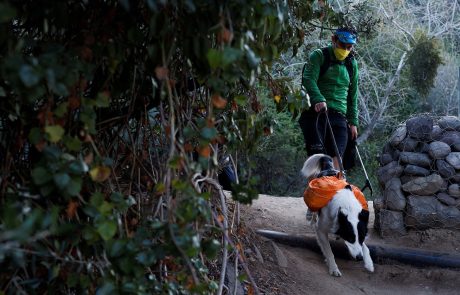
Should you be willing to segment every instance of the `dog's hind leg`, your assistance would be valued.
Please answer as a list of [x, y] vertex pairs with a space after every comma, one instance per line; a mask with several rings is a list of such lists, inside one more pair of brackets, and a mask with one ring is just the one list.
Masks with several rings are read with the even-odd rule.
[[328, 267], [330, 275], [339, 277], [342, 275], [337, 266], [328, 238], [327, 232], [322, 231], [317, 229], [316, 232], [317, 240], [322, 252], [326, 259], [326, 263]]
[[370, 255], [370, 252], [366, 244], [364, 242], [362, 245], [364, 266], [366, 270], [367, 270], [370, 272], [374, 272], [374, 267], [372, 259]]

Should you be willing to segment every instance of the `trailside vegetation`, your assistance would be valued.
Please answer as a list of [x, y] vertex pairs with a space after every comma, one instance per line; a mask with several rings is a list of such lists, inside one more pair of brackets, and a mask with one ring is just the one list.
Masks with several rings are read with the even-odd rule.
[[[262, 113], [261, 95], [272, 97], [282, 95], [283, 81], [273, 81], [270, 71], [271, 63], [287, 50], [300, 47], [307, 32], [305, 23], [315, 18], [332, 19], [335, 14], [329, 9], [315, 9], [312, 1], [277, 1], [255, 0], [210, 1], [200, 0], [166, 1], [115, 1], [44, 0], [40, 1], [0, 1], [0, 230], [0, 288], [2, 294], [32, 294], [55, 293], [88, 294], [219, 294], [223, 292], [226, 267], [230, 248], [244, 268], [240, 245], [230, 237], [230, 224], [225, 195], [216, 180], [227, 154], [238, 164], [238, 181], [233, 185], [232, 199], [248, 203], [257, 196], [257, 178], [251, 172], [250, 154], [272, 123]], [[256, 286], [246, 270], [251, 292], [257, 293]], [[265, 85], [270, 91], [260, 95], [255, 85]]]

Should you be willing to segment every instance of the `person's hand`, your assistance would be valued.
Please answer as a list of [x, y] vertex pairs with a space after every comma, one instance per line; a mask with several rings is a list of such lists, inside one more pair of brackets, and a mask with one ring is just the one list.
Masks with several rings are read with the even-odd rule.
[[322, 111], [323, 108], [325, 112], [327, 110], [327, 106], [326, 102], [318, 102], [320, 103], [316, 103], [315, 106], [315, 111], [318, 112]]
[[354, 140], [356, 140], [358, 135], [357, 127], [353, 125], [350, 125], [350, 129], [352, 138]]

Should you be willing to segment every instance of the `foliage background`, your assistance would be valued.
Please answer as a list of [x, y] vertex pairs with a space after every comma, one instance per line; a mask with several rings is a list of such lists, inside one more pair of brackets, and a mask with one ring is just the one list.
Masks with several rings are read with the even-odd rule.
[[[241, 247], [221, 189], [216, 180], [226, 156], [230, 155], [236, 163], [238, 183], [233, 186], [232, 199], [250, 204], [259, 192], [299, 196], [305, 184], [297, 172], [305, 159], [302, 136], [295, 119], [308, 105], [299, 93], [300, 69], [310, 49], [327, 43], [332, 29], [342, 24], [354, 23], [363, 34], [357, 52], [362, 70], [360, 102], [362, 129], [371, 131], [362, 144], [362, 152], [371, 175], [381, 143], [393, 126], [407, 115], [422, 109], [419, 91], [410, 83], [411, 70], [403, 66], [417, 44], [416, 31], [423, 30], [429, 40], [440, 40], [440, 54], [458, 65], [458, 9], [453, 2], [450, 10], [433, 1], [370, 1], [366, 3], [338, 1], [268, 1], [264, 0], [211, 2], [203, 0], [153, 1], [54, 1], [0, 1], [0, 289], [6, 294], [76, 293], [81, 294], [164, 294], [223, 294], [226, 264], [236, 260], [245, 275], [239, 279], [253, 281], [241, 257]], [[362, 175], [351, 172], [349, 177], [362, 184]], [[428, 94], [427, 102], [434, 106], [437, 98]], [[450, 113], [456, 110], [450, 103], [450, 108], [435, 111]], [[431, 5], [433, 14], [424, 14], [426, 5]], [[370, 15], [382, 16], [383, 22], [377, 22]], [[416, 23], [418, 18], [426, 18], [424, 25]], [[253, 283], [249, 291], [258, 293]], [[381, 46], [383, 39], [389, 46]]]

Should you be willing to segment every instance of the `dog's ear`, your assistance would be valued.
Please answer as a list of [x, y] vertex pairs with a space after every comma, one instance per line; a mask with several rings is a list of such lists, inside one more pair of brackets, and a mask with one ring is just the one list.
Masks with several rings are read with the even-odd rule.
[[359, 221], [365, 222], [368, 223], [369, 219], [369, 211], [363, 209], [363, 211], [362, 209], [358, 216]]

